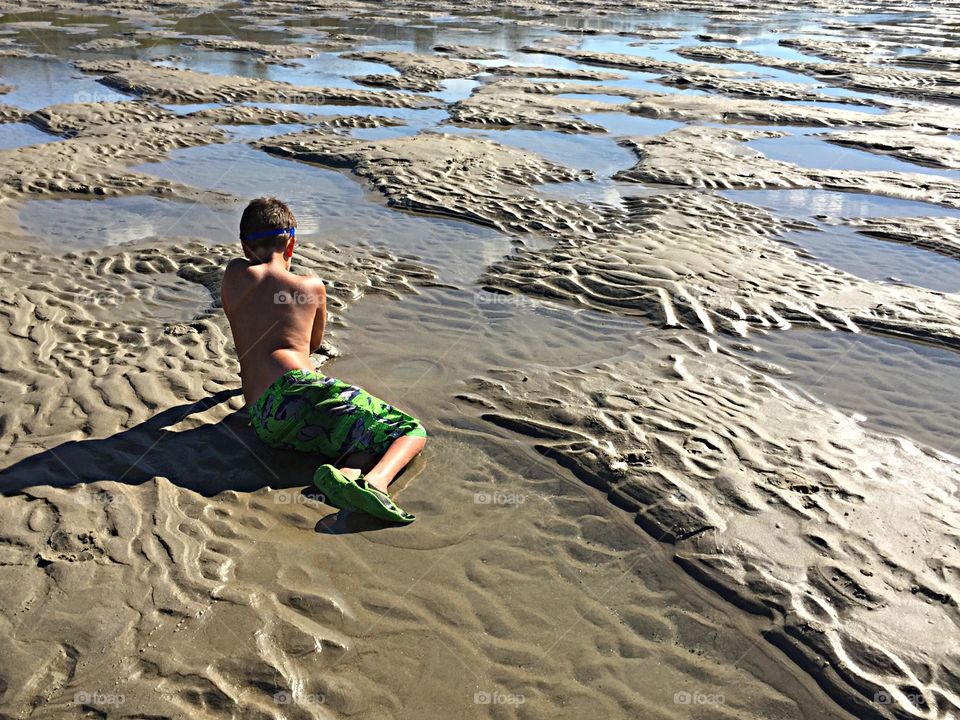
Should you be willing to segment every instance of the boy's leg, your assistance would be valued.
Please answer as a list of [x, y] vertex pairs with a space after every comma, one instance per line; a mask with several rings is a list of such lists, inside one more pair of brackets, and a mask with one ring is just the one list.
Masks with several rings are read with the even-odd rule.
[[[384, 492], [400, 471], [417, 455], [421, 452], [426, 442], [426, 437], [421, 435], [407, 435], [394, 440], [387, 450], [364, 476], [368, 484]], [[370, 466], [370, 455], [363, 453], [357, 453], [346, 457], [339, 469], [341, 473], [349, 479], [354, 480], [358, 478], [365, 468]]]

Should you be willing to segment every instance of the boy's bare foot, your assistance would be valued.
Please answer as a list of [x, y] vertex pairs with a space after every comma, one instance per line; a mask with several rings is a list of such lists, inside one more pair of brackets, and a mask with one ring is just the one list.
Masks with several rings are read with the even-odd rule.
[[348, 480], [354, 481], [358, 479], [362, 475], [362, 471], [358, 468], [348, 467], [339, 467], [339, 472], [343, 474]]

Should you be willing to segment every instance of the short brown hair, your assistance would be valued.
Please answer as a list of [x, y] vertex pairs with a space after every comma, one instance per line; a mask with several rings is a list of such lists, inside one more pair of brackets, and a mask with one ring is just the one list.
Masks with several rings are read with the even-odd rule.
[[270, 249], [277, 251], [283, 250], [290, 238], [290, 233], [261, 237], [255, 237], [260, 233], [276, 230], [288, 230], [296, 227], [296, 220], [288, 205], [279, 199], [272, 197], [261, 197], [251, 201], [244, 210], [240, 222], [240, 240], [249, 250]]

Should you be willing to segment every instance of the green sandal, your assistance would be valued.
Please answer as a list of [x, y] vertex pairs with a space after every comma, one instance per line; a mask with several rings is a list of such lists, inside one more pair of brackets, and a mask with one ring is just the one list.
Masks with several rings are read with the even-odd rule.
[[358, 510], [381, 519], [402, 523], [409, 523], [415, 521], [415, 516], [398, 507], [393, 501], [390, 495], [375, 488], [368, 484], [362, 475], [355, 481], [350, 480], [330, 464], [324, 464], [317, 469], [313, 478], [314, 484], [324, 496], [327, 503], [342, 509]]

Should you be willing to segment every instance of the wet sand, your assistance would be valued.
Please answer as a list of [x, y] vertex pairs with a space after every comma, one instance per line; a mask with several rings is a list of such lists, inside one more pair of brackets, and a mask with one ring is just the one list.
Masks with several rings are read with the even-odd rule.
[[[768, 3], [746, 10], [704, 0], [540, 3], [192, 3], [0, 3], [0, 577], [0, 716], [15, 718], [951, 718], [960, 716], [960, 447], [955, 443], [960, 382], [959, 184], [957, 8], [937, 3]], [[230, 334], [216, 298], [244, 202], [261, 193], [287, 198], [299, 218], [297, 271], [323, 276], [330, 295], [330, 334], [315, 363], [418, 415], [431, 433], [426, 451], [398, 481], [401, 501], [419, 520], [397, 529], [327, 506], [309, 490], [316, 458], [288, 456], [261, 446], [246, 421]]]

